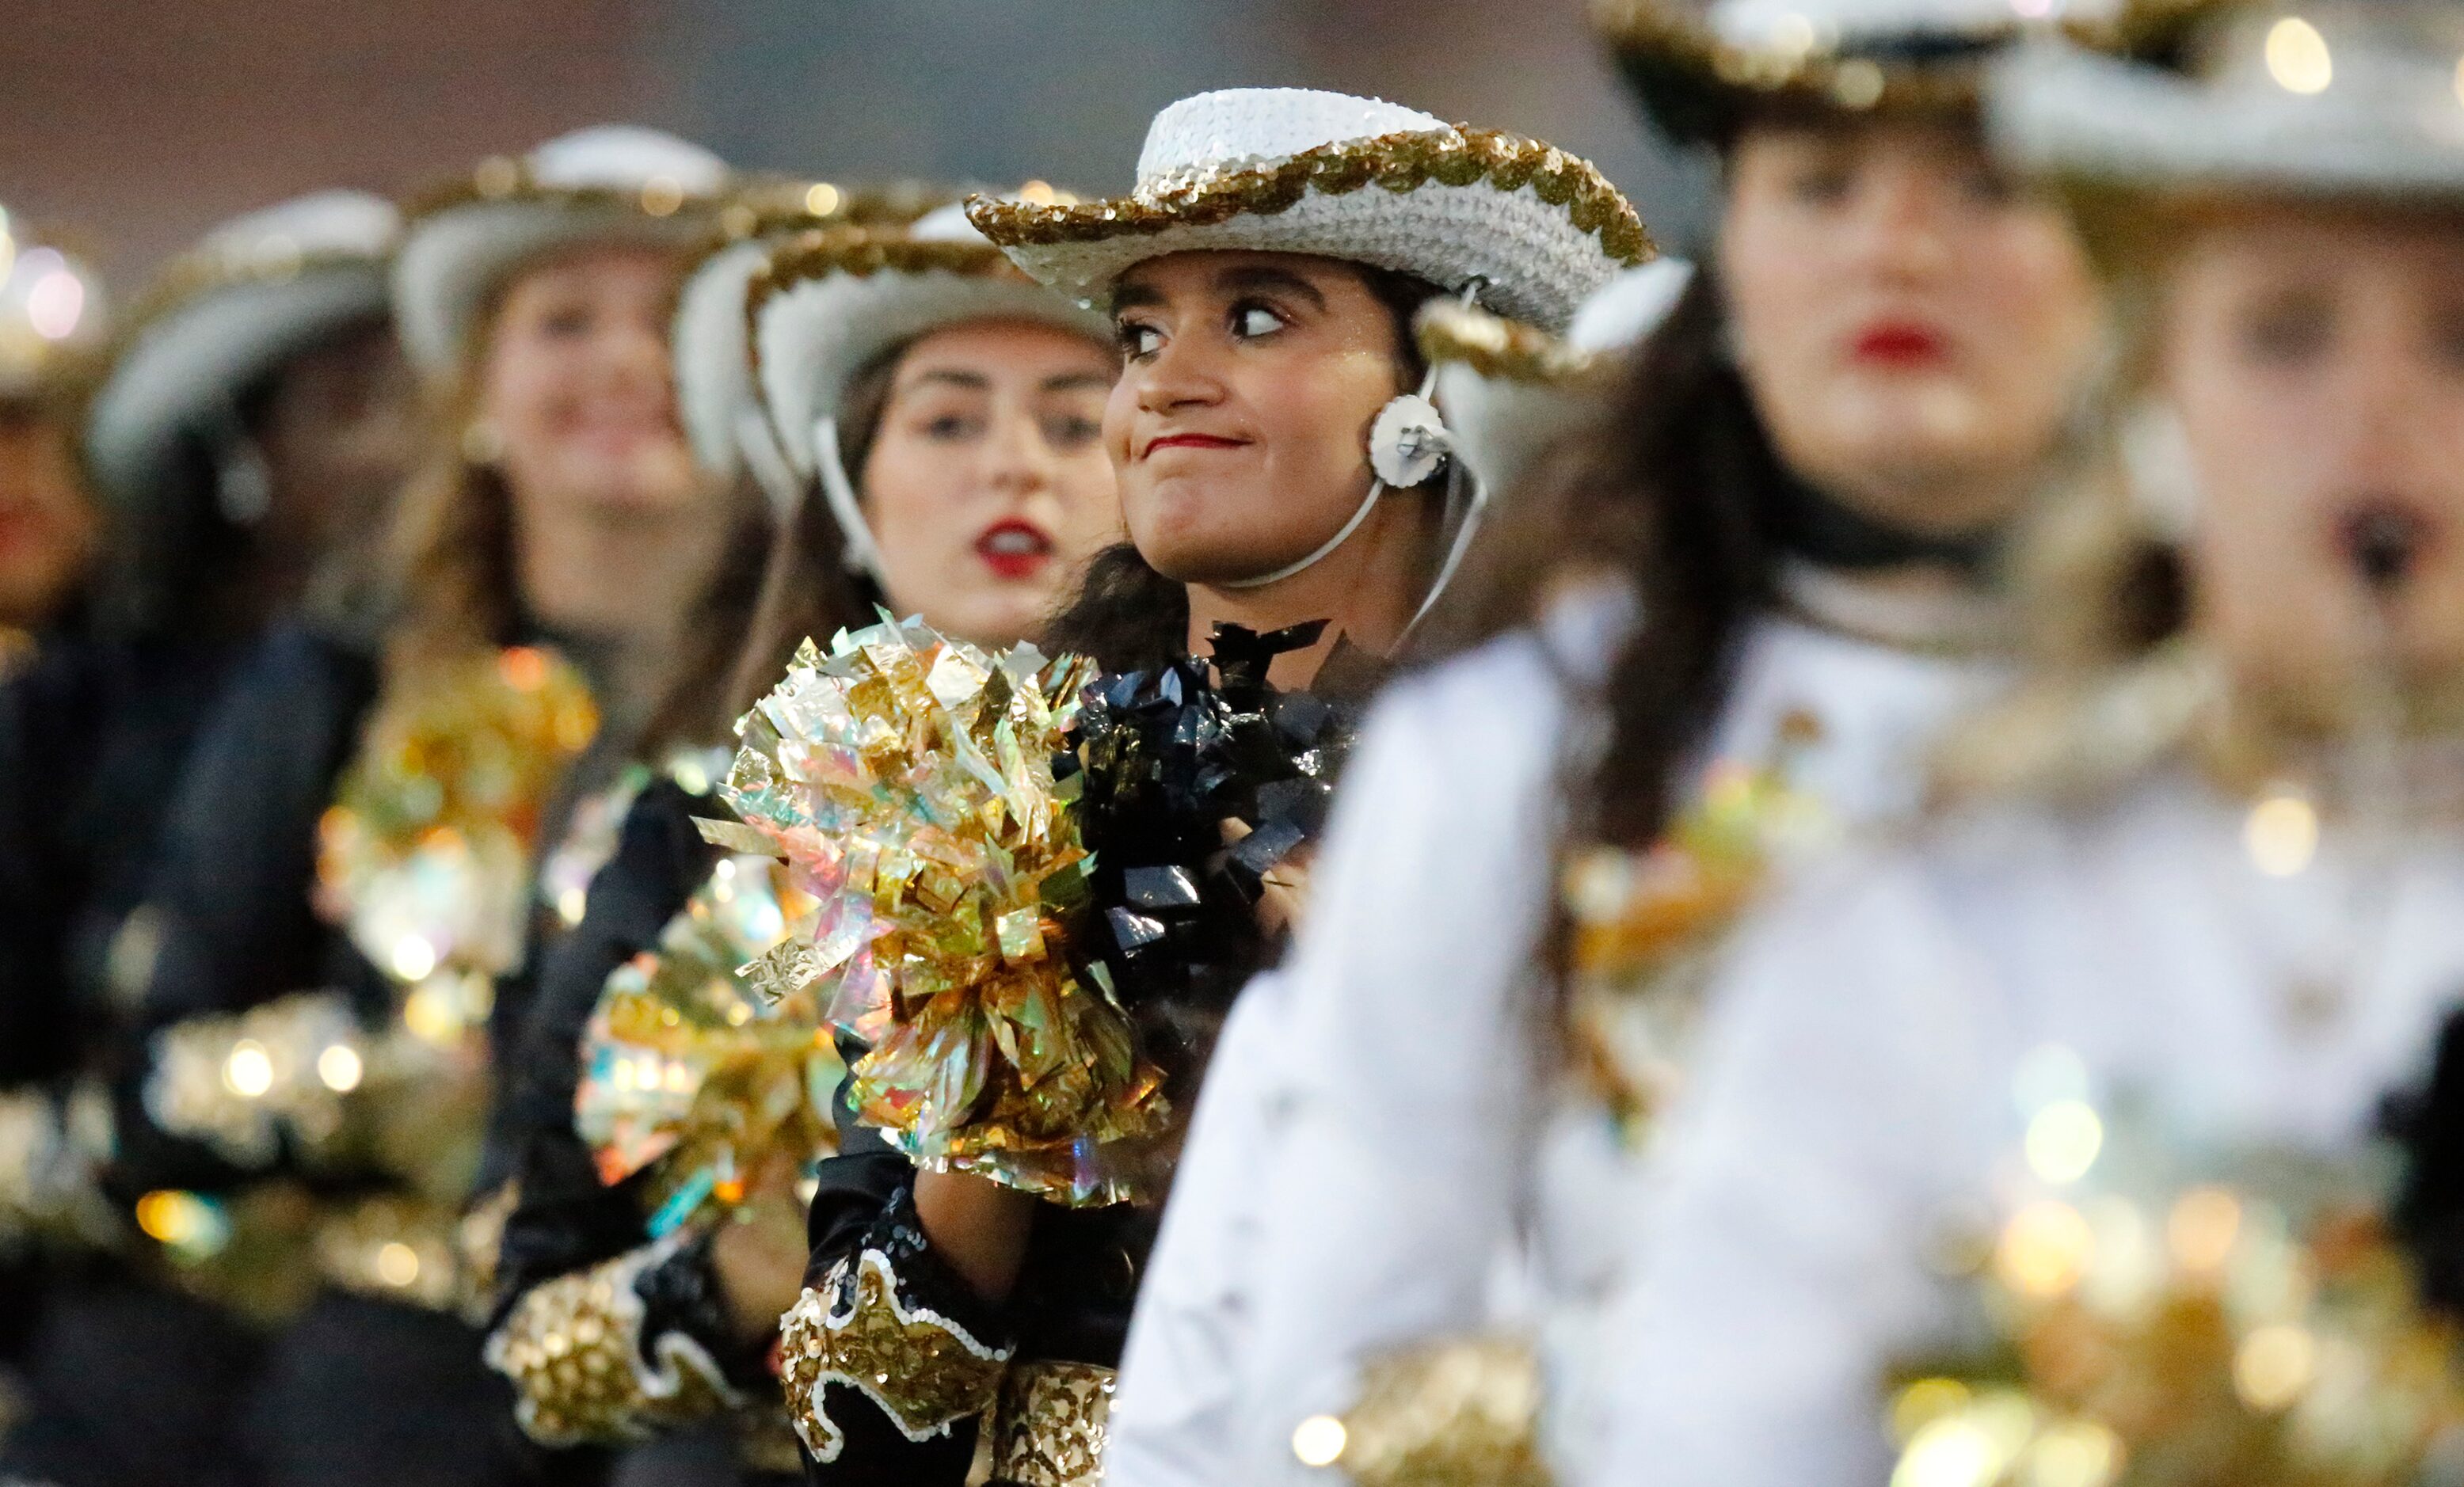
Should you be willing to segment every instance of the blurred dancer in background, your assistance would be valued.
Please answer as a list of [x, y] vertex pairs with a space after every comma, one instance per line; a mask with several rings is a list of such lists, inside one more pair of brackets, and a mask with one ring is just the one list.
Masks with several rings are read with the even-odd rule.
[[759, 540], [759, 510], [695, 469], [677, 421], [667, 342], [684, 248], [710, 232], [728, 170], [706, 151], [652, 131], [612, 126], [560, 137], [523, 160], [493, 159], [413, 218], [394, 267], [393, 304], [404, 345], [433, 394], [427, 460], [398, 507], [383, 630], [358, 639], [297, 627], [261, 647], [220, 708], [186, 775], [148, 904], [162, 930], [144, 1002], [156, 1033], [144, 1082], [153, 1148], [126, 1155], [130, 1180], [146, 1188], [173, 1258], [284, 1318], [245, 1422], [268, 1482], [495, 1483], [518, 1472], [508, 1401], [478, 1361], [479, 1335], [461, 1316], [472, 1283], [453, 1233], [480, 1158], [490, 1088], [491, 1020], [518, 1017], [527, 948], [559, 918], [532, 890], [543, 852], [598, 852], [573, 809], [630, 756], [687, 615], [732, 541]]
[[62, 253], [0, 208], [0, 679], [26, 662], [43, 634], [79, 617], [86, 583], [101, 546], [101, 521], [77, 467], [75, 393], [80, 372], [87, 371], [104, 338], [107, 317], [100, 283], [82, 263]]
[[[1947, 719], [1996, 683], [2011, 629], [1993, 574], [2007, 525], [2048, 474], [2098, 342], [2100, 305], [2081, 250], [2058, 210], [2008, 181], [1985, 152], [1974, 103], [1980, 66], [2018, 33], [2007, 7], [1859, 6], [1785, 13], [1741, 5], [1625, 8], [1606, 17], [1618, 58], [1662, 125], [1719, 153], [1726, 208], [1715, 250], [1649, 339], [1582, 391], [1597, 408], [1514, 492], [1437, 648], [1470, 653], [1401, 685], [1374, 720], [1316, 882], [1317, 908], [1270, 1004], [1256, 998], [1226, 1036], [1242, 1042], [1199, 1118], [1128, 1361], [1111, 1462], [1120, 1483], [1283, 1481], [1334, 1462], [1372, 1480], [1404, 1449], [1578, 1464], [1600, 1430], [1587, 1360], [1636, 1230], [1630, 1176], [1687, 1054], [1701, 965], [1773, 866], [1916, 803], [1926, 748]], [[1476, 1389], [1403, 1410], [1416, 1440], [1380, 1439], [1375, 1418], [1334, 1419], [1363, 1398], [1417, 1397], [1380, 1360], [1421, 1343], [1501, 1327], [1513, 1339], [1436, 1370], [1493, 1367]], [[1550, 1438], [1530, 1440], [1533, 1337], [1544, 1345]], [[1243, 1085], [1251, 1117], [1223, 1116]]]
[[[796, 1300], [805, 1262], [803, 1204], [813, 1164], [835, 1148], [838, 1061], [804, 1002], [768, 1008], [735, 973], [785, 938], [798, 896], [776, 863], [706, 845], [693, 822], [727, 813], [708, 793], [715, 768], [697, 752], [680, 776], [649, 785], [630, 808], [616, 856], [590, 885], [583, 924], [548, 956], [525, 1043], [517, 1110], [520, 1202], [505, 1230], [502, 1317], [488, 1358], [516, 1382], [523, 1428], [546, 1442], [634, 1440], [726, 1417], [749, 1474], [796, 1474], [796, 1446], [769, 1367], [781, 1313]], [[1108, 322], [1026, 281], [949, 206], [908, 227], [926, 191], [821, 188], [837, 210], [713, 256], [687, 289], [677, 331], [679, 389], [705, 461], [771, 470], [781, 524], [759, 625], [730, 633], [756, 693], [702, 707], [683, 743], [719, 743], [805, 640], [875, 623], [877, 604], [1004, 649], [1038, 626], [1119, 526], [1111, 469], [1098, 439], [1102, 402], [1115, 370]], [[631, 1077], [646, 1063], [690, 1072], [700, 1094], [681, 1109], [661, 1083]], [[759, 327], [759, 393], [748, 342], [748, 288]], [[692, 1030], [661, 1033], [664, 1011]]]
[[[78, 406], [81, 471], [103, 503], [106, 553], [29, 668], [0, 693], [0, 1003], [36, 1026], [7, 1041], [11, 1090], [0, 1103], [27, 1186], [0, 1208], [51, 1240], [42, 1303], [10, 1310], [39, 1327], [28, 1357], [30, 1410], [4, 1455], [9, 1464], [68, 1483], [231, 1479], [234, 1407], [254, 1345], [234, 1318], [165, 1288], [152, 1242], [133, 1226], [127, 1192], [99, 1189], [95, 1173], [134, 1123], [106, 1091], [128, 1072], [139, 999], [157, 936], [140, 903], [177, 772], [225, 675], [254, 637], [278, 618], [314, 614], [322, 624], [364, 623], [361, 580], [386, 501], [408, 463], [409, 383], [392, 341], [384, 281], [399, 221], [385, 201], [333, 191], [252, 213], [219, 229], [158, 275]], [[63, 314], [57, 283], [30, 290], [27, 309]], [[20, 269], [44, 255], [21, 250]]]
[[[2028, 689], [1952, 755], [1965, 802], [1912, 840], [1811, 882], [1746, 933], [1722, 972], [1703, 1068], [1666, 1167], [1659, 1243], [1629, 1311], [1616, 1430], [1597, 1480], [1749, 1484], [1873, 1481], [1892, 1475], [1887, 1421], [1907, 1445], [1898, 1479], [1984, 1482], [2080, 1462], [2098, 1479], [2412, 1480], [2435, 1475], [2456, 1401], [2447, 1338], [2425, 1312], [2455, 1303], [2461, 1038], [2440, 1036], [2464, 984], [2459, 682], [2464, 682], [2464, 167], [2453, 78], [2464, 20], [2450, 5], [2371, 5], [2303, 11], [2253, 3], [2212, 11], [2193, 33], [2185, 74], [2048, 49], [1996, 77], [1992, 120], [2013, 161], [2068, 186], [2132, 316], [2097, 459], [2049, 514], [2044, 617], [2030, 628]], [[2188, 623], [2161, 645], [2149, 643], [2151, 540], [2179, 536]], [[2412, 1188], [2390, 1220], [2377, 1126], [2389, 1107], [2414, 1148]]]

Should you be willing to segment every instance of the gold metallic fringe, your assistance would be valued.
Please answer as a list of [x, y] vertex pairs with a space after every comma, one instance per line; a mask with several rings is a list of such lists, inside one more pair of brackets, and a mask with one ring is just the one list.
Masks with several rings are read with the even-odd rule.
[[1010, 1353], [986, 1346], [957, 1323], [921, 1306], [911, 1309], [900, 1300], [895, 1271], [882, 1251], [869, 1249], [834, 1267], [819, 1286], [808, 1287], [781, 1320], [782, 1384], [788, 1409], [807, 1451], [821, 1463], [836, 1459], [846, 1436], [824, 1408], [824, 1389], [832, 1384], [853, 1389], [877, 1405], [908, 1439], [921, 1441], [944, 1433], [957, 1422], [982, 1413], [995, 1401]]
[[1529, 186], [1544, 203], [1566, 208], [1575, 228], [1595, 237], [1608, 256], [1626, 266], [1639, 265], [1655, 255], [1656, 248], [1633, 206], [1590, 163], [1543, 142], [1504, 132], [1455, 125], [1441, 130], [1411, 131], [1313, 147], [1287, 159], [1175, 181], [1132, 196], [1081, 204], [1016, 202], [972, 197], [968, 216], [991, 241], [1006, 248], [1092, 242], [1185, 227], [1218, 225], [1244, 214], [1273, 215], [1287, 210], [1309, 194], [1344, 195], [1374, 186], [1400, 194], [1432, 183], [1457, 188], [1485, 184], [1508, 194]]

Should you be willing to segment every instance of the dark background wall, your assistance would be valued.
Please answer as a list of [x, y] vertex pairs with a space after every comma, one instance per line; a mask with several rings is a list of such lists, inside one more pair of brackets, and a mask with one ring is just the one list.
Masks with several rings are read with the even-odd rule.
[[904, 173], [1005, 183], [1036, 175], [1086, 190], [1125, 187], [1147, 119], [1170, 99], [1208, 87], [1287, 83], [1381, 95], [1445, 117], [1538, 135], [1593, 159], [1634, 196], [1663, 239], [1683, 242], [1702, 220], [1700, 174], [1654, 147], [1587, 31], [1578, 0], [33, 0], [0, 25], [0, 201], [38, 224], [73, 226], [100, 255], [123, 298], [143, 270], [223, 216], [299, 191], [341, 184], [396, 192], [577, 124], [623, 119], [661, 125], [704, 142], [738, 163], [844, 178]]

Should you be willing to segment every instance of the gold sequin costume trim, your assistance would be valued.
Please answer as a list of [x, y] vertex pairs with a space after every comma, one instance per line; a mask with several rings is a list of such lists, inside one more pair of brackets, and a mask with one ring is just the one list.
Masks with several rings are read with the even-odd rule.
[[1111, 1368], [1081, 1364], [1034, 1361], [1012, 1366], [1001, 1384], [992, 1418], [991, 1487], [1094, 1487], [1100, 1480], [1116, 1374]]
[[92, 1244], [112, 1244], [125, 1236], [125, 1224], [99, 1188], [98, 1172], [112, 1149], [112, 1120], [108, 1092], [96, 1082], [77, 1085], [63, 1104], [44, 1088], [0, 1093], [0, 1249], [47, 1236]]
[[[2103, 1107], [2103, 1142], [2069, 1183], [2028, 1182], [1979, 1214], [1991, 1227], [1962, 1226], [1930, 1248], [1932, 1261], [1966, 1293], [1962, 1312], [1979, 1322], [1946, 1352], [1895, 1360], [1885, 1418], [1901, 1453], [1894, 1481], [1954, 1479], [1993, 1487], [2058, 1481], [2152, 1487], [2264, 1483], [2276, 1487], [2388, 1487], [2446, 1480], [2464, 1412], [2455, 1320], [2423, 1301], [2417, 1254], [2389, 1229], [2374, 1152], [2200, 1147], [2187, 1130], [2123, 1104]], [[1981, 1463], [1946, 1470], [1969, 1441], [1992, 1442]], [[2150, 1235], [2154, 1242], [2114, 1242], [2111, 1236]]]
[[921, 1305], [912, 1309], [900, 1300], [897, 1277], [887, 1254], [869, 1247], [832, 1269], [819, 1286], [808, 1287], [781, 1320], [782, 1383], [790, 1414], [806, 1450], [819, 1462], [834, 1461], [845, 1445], [845, 1433], [827, 1415], [824, 1390], [833, 1384], [855, 1389], [880, 1408], [904, 1436], [919, 1442], [946, 1433], [957, 1422], [982, 1413], [995, 1400], [1012, 1350], [986, 1346], [957, 1322]]
[[668, 1259], [693, 1236], [681, 1230], [669, 1237], [582, 1272], [557, 1278], [525, 1293], [485, 1345], [487, 1366], [513, 1381], [517, 1393], [516, 1418], [526, 1434], [546, 1445], [564, 1446], [588, 1442], [633, 1442], [743, 1402], [706, 1349], [681, 1333], [661, 1333], [644, 1349], [645, 1304], [634, 1285], [639, 1275]]
[[481, 161], [468, 175], [413, 196], [403, 211], [407, 229], [432, 217], [467, 206], [507, 203], [539, 203], [570, 208], [620, 210], [658, 220], [715, 213], [729, 198], [726, 192], [714, 195], [684, 192], [674, 182], [656, 178], [639, 187], [574, 186], [544, 185], [536, 179], [528, 163], [516, 157], [495, 156]]
[[1477, 1337], [1444, 1340], [1375, 1360], [1365, 1370], [1360, 1401], [1343, 1418], [1342, 1446], [1334, 1460], [1358, 1487], [1551, 1487], [1551, 1478], [1537, 1444], [1542, 1388], [1538, 1364], [1529, 1345], [1513, 1339]]
[[159, 1033], [143, 1098], [149, 1115], [165, 1133], [205, 1144], [239, 1167], [262, 1168], [280, 1155], [285, 1139], [312, 1159], [334, 1144], [345, 1121], [345, 1095], [363, 1082], [366, 1072], [367, 1042], [342, 996], [333, 992], [290, 995], [236, 1014], [195, 1017]]
[[1345, 195], [1374, 186], [1400, 195], [1432, 184], [1460, 188], [1485, 184], [1508, 194], [1529, 186], [1542, 202], [1566, 209], [1573, 227], [1596, 239], [1606, 255], [1625, 266], [1640, 265], [1657, 253], [1650, 235], [1629, 202], [1591, 164], [1549, 144], [1513, 134], [1458, 125], [1440, 130], [1409, 131], [1314, 147], [1282, 160], [1165, 182], [1129, 196], [1087, 203], [1041, 203], [973, 198], [967, 211], [972, 222], [995, 244], [1004, 247], [1098, 242], [1127, 235], [1151, 235], [1177, 227], [1215, 226], [1245, 214], [1277, 215], [1310, 195]]
[[470, 1296], [457, 1245], [458, 1215], [450, 1205], [407, 1196], [380, 1195], [329, 1212], [316, 1227], [314, 1252], [318, 1272], [327, 1283], [342, 1291], [437, 1311], [460, 1310]]
[[1796, 756], [1820, 738], [1820, 723], [1810, 714], [1794, 713], [1783, 719], [1772, 757], [1758, 768], [1731, 758], [1714, 761], [1696, 782], [1693, 798], [1662, 838], [1643, 852], [1598, 846], [1573, 855], [1561, 871], [1560, 899], [1570, 931], [1569, 1037], [1585, 1082], [1617, 1123], [1630, 1148], [1643, 1148], [1656, 1131], [1658, 1117], [1683, 1082], [1716, 950], [1763, 885], [1771, 866], [1835, 837], [1837, 820], [1817, 798], [1791, 786]]

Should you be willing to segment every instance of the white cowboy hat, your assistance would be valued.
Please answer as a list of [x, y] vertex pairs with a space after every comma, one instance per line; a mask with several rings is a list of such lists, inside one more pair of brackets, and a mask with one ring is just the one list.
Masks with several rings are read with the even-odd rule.
[[1122, 271], [1149, 258], [1192, 250], [1249, 250], [1318, 254], [1411, 273], [1456, 294], [1477, 283], [1487, 307], [1551, 330], [1561, 330], [1583, 299], [1617, 271], [1652, 257], [1652, 242], [1629, 202], [1588, 163], [1535, 140], [1463, 126], [1385, 101], [1309, 90], [1254, 89], [1200, 94], [1164, 108], [1150, 126], [1130, 196], [1082, 204], [975, 199], [971, 218], [1031, 276], [1089, 304], [1104, 298]]
[[974, 320], [1009, 319], [1043, 323], [1110, 344], [1112, 333], [1108, 319], [1041, 286], [1022, 273], [969, 223], [965, 208], [956, 203], [929, 213], [907, 229], [824, 230], [781, 245], [751, 289], [755, 361], [761, 399], [788, 465], [801, 479], [816, 480], [847, 537], [848, 565], [878, 573], [878, 558], [840, 455], [838, 425], [850, 385], [858, 375], [892, 349], [942, 327]]
[[732, 177], [725, 164], [707, 150], [659, 131], [628, 125], [603, 125], [571, 132], [543, 143], [522, 160], [494, 158], [413, 215], [394, 267], [394, 309], [406, 350], [421, 372], [434, 379], [454, 371], [473, 322], [490, 296], [519, 268], [561, 248], [603, 242], [643, 242], [684, 249], [706, 233]]
[[1486, 490], [1507, 492], [1537, 457], [1579, 430], [1595, 406], [1604, 368], [1645, 340], [1661, 323], [1693, 281], [1693, 265], [1683, 259], [1663, 258], [1619, 274], [1585, 302], [1562, 339], [1454, 301], [1434, 301], [1422, 309], [1418, 323], [1419, 347], [1436, 371], [1436, 399], [1443, 408], [1453, 449]]
[[799, 233], [838, 225], [906, 225], [927, 208], [947, 204], [950, 193], [913, 183], [852, 190], [828, 183], [771, 182], [750, 188], [720, 211], [722, 235], [713, 241], [683, 285], [671, 339], [679, 414], [696, 463], [724, 480], [750, 471], [781, 519], [801, 500], [803, 482], [790, 467], [763, 410], [754, 374], [747, 298], [753, 278], [765, 268], [774, 250]]
[[2464, 8], [2417, 0], [2327, 0], [2316, 6], [2238, 5], [2219, 12], [2193, 33], [2184, 71], [2159, 69], [2052, 45], [2025, 49], [1997, 69], [1990, 94], [1990, 121], [1996, 145], [2024, 169], [2075, 184], [2183, 191], [2406, 198], [2464, 196], [2464, 99], [2457, 95], [2458, 56], [2464, 56]]
[[363, 191], [336, 190], [309, 195], [241, 216], [216, 229], [159, 274], [119, 338], [102, 382], [86, 409], [83, 443], [86, 467], [103, 494], [123, 505], [143, 498], [165, 479], [184, 435], [219, 443], [229, 432], [236, 399], [290, 358], [346, 326], [380, 319], [386, 312], [386, 265], [399, 238], [400, 217], [390, 203]]
[[88, 263], [22, 229], [5, 208], [0, 208], [0, 403], [19, 403], [41, 398], [66, 386], [77, 373], [90, 366], [107, 340], [109, 317], [101, 281]]
[[1660, 128], [1682, 142], [1723, 142], [1753, 110], [1776, 107], [1846, 114], [1965, 111], [1977, 104], [1985, 64], [2008, 46], [2031, 34], [2061, 34], [2096, 50], [2134, 55], [2160, 55], [2172, 45], [2186, 17], [2209, 0], [1593, 0], [1594, 19], [1628, 80]]

